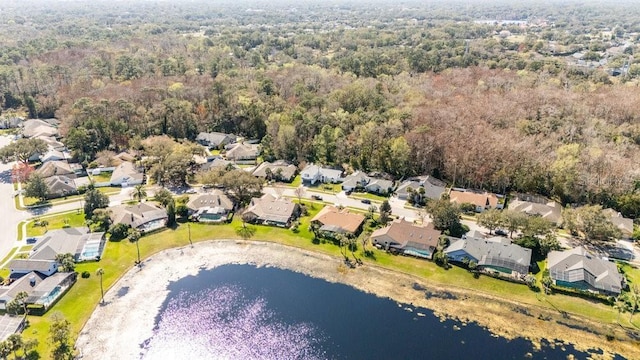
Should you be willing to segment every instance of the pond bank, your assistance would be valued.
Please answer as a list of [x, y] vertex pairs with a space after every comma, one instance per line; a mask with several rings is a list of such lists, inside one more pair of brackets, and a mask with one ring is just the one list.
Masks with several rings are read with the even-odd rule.
[[[373, 266], [367, 265], [352, 269], [344, 267], [340, 259], [325, 255], [273, 243], [231, 240], [215, 240], [163, 251], [145, 260], [142, 267], [129, 270], [105, 295], [105, 305], [99, 305], [80, 333], [76, 345], [84, 359], [103, 359], [138, 358], [141, 351], [140, 345], [152, 336], [155, 319], [168, 293], [167, 284], [189, 275], [195, 275], [202, 269], [209, 269], [226, 264], [253, 264], [259, 266], [271, 266], [294, 271], [332, 282], [344, 283], [366, 292], [393, 299], [400, 302], [430, 309], [442, 317], [452, 317], [464, 321], [474, 321], [497, 335], [508, 338], [525, 337], [536, 343], [547, 337], [561, 347], [563, 342], [574, 344], [577, 350], [584, 351], [598, 347], [605, 351], [604, 358], [608, 358], [607, 353], [619, 353], [628, 358], [640, 358], [640, 344], [618, 327], [589, 321], [581, 318], [567, 317], [542, 307], [528, 306], [464, 289], [436, 286], [425, 280]], [[607, 341], [604, 334], [612, 335], [620, 340]]]

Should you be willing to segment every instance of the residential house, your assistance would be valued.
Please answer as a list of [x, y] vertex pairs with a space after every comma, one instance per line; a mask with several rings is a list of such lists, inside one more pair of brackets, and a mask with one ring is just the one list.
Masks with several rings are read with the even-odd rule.
[[57, 122], [39, 119], [29, 119], [23, 122], [23, 126], [22, 133], [24, 137], [29, 138], [42, 136], [49, 137], [53, 136], [54, 137], [59, 135], [57, 127]]
[[120, 186], [124, 187], [141, 184], [144, 182], [144, 173], [131, 162], [123, 162], [114, 169], [111, 177], [110, 182], [112, 186]]
[[402, 200], [408, 200], [409, 196], [408, 188], [411, 188], [416, 193], [423, 193], [423, 198], [435, 200], [440, 199], [442, 195], [446, 190], [446, 184], [439, 180], [430, 176], [424, 176], [409, 179], [401, 183], [396, 190], [397, 197]]
[[194, 220], [201, 222], [226, 222], [228, 214], [235, 208], [233, 202], [220, 190], [212, 190], [214, 191], [204, 194], [200, 194], [191, 196], [187, 206]]
[[25, 302], [29, 305], [33, 305], [44, 308], [45, 310], [49, 308], [74, 284], [77, 279], [77, 273], [73, 272], [61, 272], [46, 276], [36, 272], [31, 272], [12, 282], [9, 286], [0, 288], [0, 309], [6, 309], [7, 304], [14, 300], [19, 293], [26, 292], [28, 296]]
[[621, 213], [616, 211], [612, 209], [604, 209], [603, 212], [609, 219], [613, 225], [617, 227], [625, 238], [630, 238], [633, 234], [634, 228], [634, 224], [632, 219], [627, 218], [623, 217]]
[[371, 240], [373, 244], [382, 248], [399, 252], [408, 255], [424, 258], [431, 259], [437, 247], [441, 232], [435, 229], [432, 223], [427, 224], [426, 226], [414, 224], [403, 219], [397, 219], [387, 226], [383, 228], [375, 230], [371, 235]]
[[503, 209], [503, 203], [499, 200], [498, 196], [492, 193], [482, 192], [476, 192], [471, 190], [459, 189], [452, 189], [449, 194], [450, 202], [460, 205], [465, 204], [471, 204], [475, 206], [475, 212], [482, 212], [489, 209]]
[[342, 189], [345, 191], [353, 191], [357, 189], [363, 189], [369, 183], [371, 179], [364, 173], [360, 171], [357, 171], [345, 177], [342, 183]]
[[217, 132], [201, 132], [196, 136], [196, 141], [202, 145], [210, 149], [220, 149], [226, 145], [235, 143], [237, 141], [237, 137], [232, 134], [228, 134]]
[[105, 243], [105, 232], [90, 233], [87, 228], [65, 228], [61, 229], [48, 231], [37, 243], [32, 249], [30, 253], [29, 259], [34, 260], [55, 260], [57, 255], [72, 254], [76, 262], [95, 260], [99, 260], [104, 249]]
[[325, 206], [311, 221], [311, 223], [319, 227], [319, 231], [332, 236], [336, 234], [342, 234], [348, 236], [357, 236], [361, 232], [365, 219], [364, 215], [350, 212], [346, 209], [339, 209], [333, 206]]
[[560, 204], [554, 201], [537, 196], [519, 195], [513, 200], [509, 202], [508, 209], [510, 210], [523, 212], [531, 216], [539, 216], [547, 220], [556, 225], [559, 225], [562, 221], [562, 208]]
[[[67, 176], [60, 175], [56, 175], [43, 179], [46, 185], [48, 190], [47, 195], [48, 198], [57, 198], [77, 194], [77, 187], [75, 183], [74, 179]], [[75, 177], [75, 175], [72, 176]]]
[[394, 185], [393, 181], [389, 180], [374, 178], [370, 178], [370, 180], [364, 187], [367, 192], [385, 196], [392, 193]]
[[529, 273], [529, 269], [532, 253], [531, 249], [524, 248], [506, 241], [491, 241], [467, 237], [466, 239], [458, 239], [453, 241], [444, 251], [445, 255], [452, 261], [462, 263], [466, 260], [475, 262], [481, 270], [511, 277], [521, 279]]
[[41, 140], [45, 142], [47, 146], [48, 149], [62, 151], [66, 151], [67, 149], [63, 142], [58, 141], [56, 137], [50, 136], [37, 136], [36, 138]]
[[111, 216], [112, 223], [117, 224], [122, 223], [140, 231], [142, 234], [164, 228], [166, 225], [168, 218], [166, 210], [146, 202], [132, 205], [119, 205], [108, 208], [111, 210]]
[[269, 180], [273, 179], [274, 180], [286, 182], [291, 182], [295, 178], [297, 171], [297, 167], [285, 161], [279, 160], [272, 163], [266, 161], [260, 164], [252, 173], [256, 177]]
[[342, 170], [339, 170], [327, 168], [317, 165], [312, 164], [308, 164], [300, 173], [303, 184], [314, 185], [319, 182], [322, 183], [337, 183], [341, 181], [342, 174]]
[[[10, 314], [5, 313], [4, 315], [0, 316], [0, 342], [3, 342], [8, 339], [9, 336], [16, 333], [21, 333], [25, 327], [26, 323], [26, 317]], [[2, 293], [2, 289], [0, 287], [0, 294]], [[2, 306], [6, 306], [3, 303]]]
[[618, 271], [616, 264], [596, 257], [587, 251], [584, 247], [580, 246], [570, 250], [562, 251], [552, 251], [548, 254], [547, 259], [549, 274], [555, 285], [559, 286], [600, 293], [608, 295], [619, 295], [623, 286], [624, 278]]
[[42, 163], [44, 163], [52, 161], [67, 161], [65, 160], [71, 159], [71, 155], [69, 152], [52, 149], [51, 148], [45, 153], [40, 155], [39, 158]]
[[292, 220], [296, 219], [299, 215], [300, 211], [299, 205], [286, 198], [277, 198], [270, 194], [266, 194], [259, 198], [253, 198], [249, 206], [243, 214], [243, 218], [248, 219], [249, 222], [267, 225], [271, 225], [283, 227], [288, 227]]
[[220, 169], [222, 170], [231, 168], [232, 169], [238, 169], [238, 166], [232, 162], [224, 159], [220, 157], [214, 157], [209, 161], [205, 163], [200, 165], [200, 171], [208, 171], [214, 169]]
[[242, 142], [234, 145], [233, 147], [226, 151], [225, 156], [227, 160], [232, 161], [239, 164], [255, 164], [260, 154], [260, 144], [251, 144]]
[[136, 159], [135, 155], [125, 151], [123, 151], [114, 156], [111, 160], [113, 165], [117, 166], [118, 165], [122, 164], [124, 162], [129, 162], [133, 163], [137, 160]]
[[42, 178], [47, 178], [52, 176], [61, 175], [66, 176], [70, 178], [76, 178], [76, 172], [74, 168], [66, 161], [48, 161], [50, 162], [43, 163], [34, 173], [38, 175]]
[[37, 272], [45, 276], [50, 276], [57, 272], [58, 268], [58, 262], [55, 260], [48, 260], [26, 259], [14, 259], [9, 263], [10, 275], [11, 278], [19, 278], [31, 272]]

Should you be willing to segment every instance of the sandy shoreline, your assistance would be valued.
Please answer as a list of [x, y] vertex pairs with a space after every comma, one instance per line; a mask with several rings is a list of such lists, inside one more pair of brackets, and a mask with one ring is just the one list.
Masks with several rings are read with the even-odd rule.
[[[436, 314], [453, 317], [466, 321], [475, 321], [498, 335], [511, 338], [526, 335], [535, 342], [542, 338], [560, 339], [573, 344], [580, 350], [598, 347], [610, 353], [619, 353], [629, 358], [640, 358], [640, 343], [629, 340], [607, 341], [603, 334], [614, 332], [619, 339], [625, 339], [626, 335], [620, 329], [579, 319], [564, 319], [557, 313], [544, 308], [527, 307], [492, 297], [458, 289], [445, 289], [407, 275], [365, 265], [356, 269], [345, 269], [338, 258], [272, 243], [230, 240], [215, 240], [163, 251], [145, 260], [143, 268], [131, 268], [105, 295], [105, 305], [99, 305], [80, 333], [76, 345], [83, 359], [138, 359], [141, 352], [140, 344], [152, 336], [155, 318], [168, 293], [167, 284], [189, 275], [195, 275], [202, 269], [210, 269], [226, 264], [254, 264], [258, 266], [273, 266], [298, 272], [332, 282], [344, 283], [366, 292], [393, 299], [397, 301], [434, 310]], [[586, 327], [598, 330], [596, 334], [578, 329]]]

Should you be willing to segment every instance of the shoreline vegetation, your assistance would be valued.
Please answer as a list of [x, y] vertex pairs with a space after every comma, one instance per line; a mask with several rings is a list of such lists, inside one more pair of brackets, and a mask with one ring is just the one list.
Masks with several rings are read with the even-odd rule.
[[[388, 269], [368, 263], [355, 269], [347, 269], [339, 257], [272, 242], [233, 240], [210, 240], [189, 245], [163, 250], [145, 259], [141, 268], [132, 267], [105, 293], [105, 305], [99, 304], [81, 331], [76, 343], [79, 353], [86, 359], [92, 359], [95, 353], [105, 360], [105, 353], [115, 359], [140, 355], [141, 345], [152, 336], [155, 318], [168, 293], [167, 284], [189, 275], [195, 275], [202, 269], [209, 269], [226, 264], [252, 264], [258, 266], [271, 266], [294, 271], [310, 276], [348, 285], [365, 292], [392, 299], [400, 303], [429, 309], [442, 318], [453, 318], [464, 322], [475, 322], [498, 336], [510, 339], [521, 337], [528, 338], [537, 348], [544, 338], [556, 347], [571, 343], [579, 351], [602, 349], [603, 354], [592, 353], [593, 358], [611, 358], [615, 353], [630, 358], [640, 358], [640, 347], [630, 331], [616, 324], [605, 324], [572, 314], [562, 313], [546, 307], [524, 303], [454, 286], [436, 284], [428, 279]], [[547, 301], [539, 295], [538, 301]]]

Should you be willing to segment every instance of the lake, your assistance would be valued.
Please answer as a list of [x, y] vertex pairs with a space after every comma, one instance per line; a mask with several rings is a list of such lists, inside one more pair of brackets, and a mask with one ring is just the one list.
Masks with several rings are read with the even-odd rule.
[[569, 344], [552, 346], [544, 343], [541, 350], [535, 350], [530, 342], [524, 339], [509, 340], [495, 336], [475, 324], [465, 324], [452, 320], [442, 321], [429, 310], [402, 304], [359, 291], [346, 285], [331, 283], [294, 272], [275, 268], [259, 268], [249, 265], [225, 265], [209, 270], [203, 270], [196, 276], [185, 277], [169, 285], [169, 294], [156, 318], [155, 334], [144, 343], [143, 359], [183, 358], [188, 359], [451, 359], [460, 358], [487, 359], [566, 359], [570, 353], [577, 359], [587, 358], [589, 354], [578, 352]]

